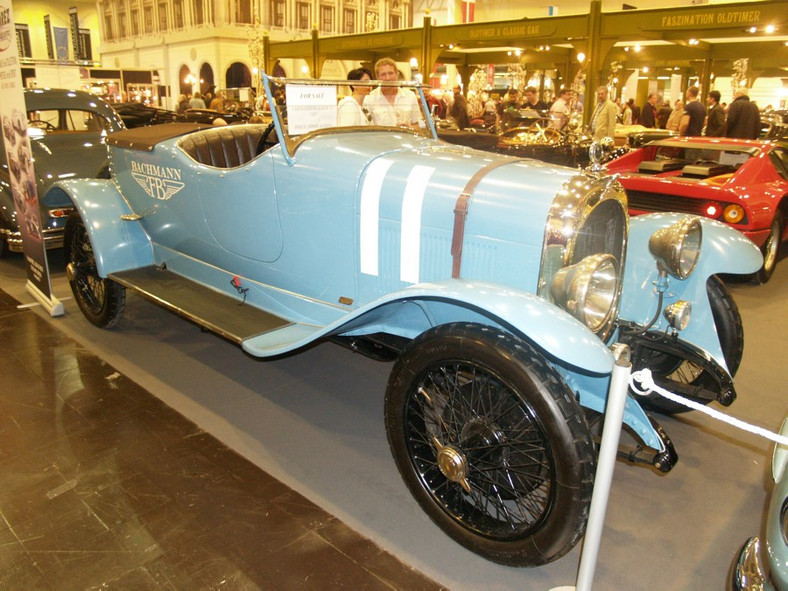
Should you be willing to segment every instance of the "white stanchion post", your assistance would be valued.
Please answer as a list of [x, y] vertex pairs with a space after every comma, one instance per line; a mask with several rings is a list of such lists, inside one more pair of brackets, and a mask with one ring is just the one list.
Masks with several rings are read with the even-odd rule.
[[591, 591], [596, 565], [619, 443], [631, 369], [629, 348], [625, 345], [613, 345], [613, 352], [616, 360], [612, 374], [608, 397], [603, 430], [592, 497], [586, 531], [584, 538], [576, 587], [578, 591]]

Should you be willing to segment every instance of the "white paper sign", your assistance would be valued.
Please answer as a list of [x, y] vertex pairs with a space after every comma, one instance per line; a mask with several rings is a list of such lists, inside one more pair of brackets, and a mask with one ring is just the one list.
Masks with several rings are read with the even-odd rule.
[[287, 115], [288, 135], [293, 136], [324, 128], [337, 126], [337, 91], [335, 86], [327, 86], [288, 84], [286, 88], [287, 104]]

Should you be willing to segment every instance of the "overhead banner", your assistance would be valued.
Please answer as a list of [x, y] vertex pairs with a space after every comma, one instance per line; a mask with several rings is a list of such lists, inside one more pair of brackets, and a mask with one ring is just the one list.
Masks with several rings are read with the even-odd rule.
[[32, 154], [27, 129], [27, 117], [22, 85], [12, 6], [7, 0], [0, 0], [0, 115], [2, 119], [3, 140], [11, 187], [23, 244], [23, 252], [28, 274], [27, 289], [53, 316], [63, 314], [63, 305], [52, 297], [49, 273], [42, 231]]

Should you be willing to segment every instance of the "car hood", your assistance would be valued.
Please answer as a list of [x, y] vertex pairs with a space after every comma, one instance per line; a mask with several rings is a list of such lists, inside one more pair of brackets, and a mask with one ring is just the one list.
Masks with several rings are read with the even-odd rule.
[[[522, 273], [520, 287], [536, 291], [543, 242], [548, 215], [557, 195], [565, 189], [568, 181], [577, 174], [577, 170], [557, 167], [537, 161], [492, 154], [433, 140], [383, 137], [376, 143], [370, 133], [344, 137], [336, 148], [359, 158], [352, 164], [345, 158], [345, 171], [360, 169], [360, 175], [348, 175], [354, 180], [362, 239], [362, 252], [378, 253], [381, 266], [398, 264], [401, 255], [399, 243], [386, 244], [384, 238], [402, 232], [422, 232], [421, 247], [424, 252], [434, 253], [424, 259], [434, 264], [420, 264], [418, 273], [401, 275], [403, 281], [415, 283], [443, 278], [451, 267], [451, 260], [445, 260], [451, 250], [451, 236], [456, 236], [460, 216], [464, 236], [463, 269], [472, 277], [501, 282], [510, 271], [492, 264], [489, 231], [495, 227], [496, 245], [517, 245], [527, 263], [518, 265]], [[381, 235], [374, 239], [375, 248], [369, 249], [363, 243], [367, 227]], [[314, 150], [316, 154], [330, 153], [325, 145]], [[462, 212], [465, 194], [469, 196], [466, 216]], [[391, 235], [386, 228], [396, 229]]]

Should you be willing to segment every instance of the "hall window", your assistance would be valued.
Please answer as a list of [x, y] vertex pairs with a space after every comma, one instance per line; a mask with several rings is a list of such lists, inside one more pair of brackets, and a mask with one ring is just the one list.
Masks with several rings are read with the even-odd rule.
[[131, 34], [134, 38], [139, 36], [139, 9], [131, 9], [130, 14]]
[[117, 18], [118, 28], [117, 32], [119, 40], [127, 37], [127, 15], [125, 11], [117, 12]]
[[310, 22], [310, 5], [305, 2], [296, 2], [297, 27], [298, 29], [307, 30], [311, 29]]
[[20, 58], [32, 58], [32, 52], [29, 32], [29, 28], [28, 24], [16, 23], [16, 35], [18, 50], [18, 54]]
[[105, 39], [110, 40], [114, 40], [114, 32], [112, 16], [109, 12], [104, 15], [104, 29]]
[[235, 23], [253, 24], [251, 0], [235, 0]]
[[158, 12], [159, 32], [166, 32], [168, 29], [168, 6], [166, 1], [160, 1], [158, 4]]
[[143, 9], [143, 29], [144, 33], [149, 34], [153, 32], [153, 5], [146, 5]]
[[320, 30], [324, 32], [333, 32], [334, 9], [332, 6], [320, 5]]
[[285, 27], [285, 0], [271, 0], [271, 10], [272, 26], [277, 27]]
[[343, 28], [342, 32], [345, 34], [352, 34], [356, 32], [356, 11], [352, 9], [344, 9], [343, 14]]
[[183, 0], [173, 0], [173, 20], [174, 28], [179, 30], [184, 28], [184, 21]]
[[389, 18], [389, 29], [397, 29], [401, 28], [401, 15], [394, 13], [390, 13]]
[[204, 24], [204, 4], [203, 0], [192, 0], [192, 9], [193, 25], [200, 25]]
[[92, 61], [92, 55], [91, 34], [89, 28], [78, 28], [78, 35], [79, 59]]

